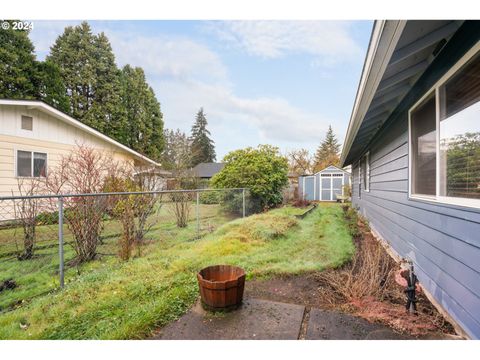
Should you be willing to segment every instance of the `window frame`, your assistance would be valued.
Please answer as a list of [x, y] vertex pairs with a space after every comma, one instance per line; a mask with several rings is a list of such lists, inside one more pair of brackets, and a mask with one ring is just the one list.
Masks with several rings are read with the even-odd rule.
[[362, 157], [363, 159], [364, 162], [365, 160], [365, 182], [363, 185], [363, 190], [366, 192], [370, 192], [370, 151], [369, 151]]
[[[48, 174], [47, 172], [48, 166], [48, 158], [49, 156], [47, 152], [38, 151], [34, 150], [29, 150], [17, 149], [18, 148], [14, 149], [15, 153], [14, 154], [15, 178], [25, 178], [23, 179], [40, 178], [38, 179], [46, 178]], [[29, 176], [20, 176], [18, 173], [18, 152], [21, 151], [30, 153], [31, 159], [30, 158], [31, 164], [31, 175]], [[34, 153], [43, 154], [46, 156], [45, 163], [45, 176], [34, 176]]]
[[[462, 67], [475, 56], [480, 55], [480, 41], [479, 41], [468, 51], [411, 107], [408, 111], [408, 196], [409, 200], [421, 200], [439, 204], [453, 205], [480, 209], [480, 199], [473, 199], [456, 197], [440, 196], [440, 119], [440, 88], [461, 70]], [[429, 97], [433, 95], [435, 100], [436, 146], [436, 171], [435, 175], [436, 187], [435, 195], [416, 194], [412, 193], [412, 167], [413, 163], [412, 148], [412, 139], [411, 114]]]
[[361, 193], [363, 184], [362, 183], [362, 176], [361, 161], [361, 157], [360, 160], [358, 162], [358, 192], [357, 197], [360, 198], [361, 198]]
[[[20, 120], [20, 129], [23, 131], [33, 132], [34, 130], [34, 117], [30, 115], [22, 114], [21, 113]], [[23, 128], [23, 123], [24, 117], [26, 118], [30, 118], [31, 120], [31, 129], [29, 129]]]

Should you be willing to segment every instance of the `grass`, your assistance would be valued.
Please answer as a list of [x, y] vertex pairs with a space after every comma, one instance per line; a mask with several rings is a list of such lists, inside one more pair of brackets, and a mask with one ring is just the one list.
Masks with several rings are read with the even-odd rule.
[[303, 220], [297, 220], [293, 215], [297, 210], [287, 207], [227, 223], [214, 232], [195, 242], [189, 241], [182, 237], [174, 237], [166, 242], [154, 242], [143, 256], [123, 263], [113, 258], [109, 262], [91, 263], [92, 269], [75, 278], [64, 290], [36, 298], [32, 302], [12, 311], [0, 315], [0, 339], [119, 339], [142, 338], [149, 336], [155, 328], [165, 325], [185, 313], [198, 297], [198, 291], [195, 273], [204, 266], [222, 263], [238, 265], [247, 270], [248, 278], [319, 271], [326, 268], [339, 266], [352, 256], [354, 247], [340, 207], [334, 204], [326, 204], [319, 207]]
[[[17, 249], [15, 241], [21, 241], [22, 232], [20, 228], [14, 229], [9, 228], [0, 230], [0, 281], [13, 278], [19, 287], [11, 291], [0, 293], [0, 310], [8, 308], [29, 299], [55, 290], [59, 287], [58, 232], [58, 225], [37, 226], [37, 236], [39, 249], [36, 250], [34, 258], [26, 261], [19, 261], [13, 255], [1, 257], [1, 255]], [[73, 240], [72, 234], [68, 231], [68, 227], [64, 225], [64, 236], [66, 244], [64, 248], [64, 258], [67, 265], [65, 269], [65, 279], [67, 283], [76, 278], [80, 274], [102, 267], [104, 263], [117, 263], [116, 255], [118, 250], [118, 240], [121, 233], [121, 224], [115, 220], [106, 220], [104, 224], [104, 229], [102, 233], [103, 244], [98, 247], [99, 259], [84, 266], [68, 266], [69, 262], [76, 257], [73, 247], [69, 245]], [[152, 216], [150, 220], [156, 222], [147, 236], [147, 242], [161, 242], [160, 246], [168, 246], [177, 242], [186, 242], [197, 237], [194, 210], [193, 206], [190, 223], [187, 228], [180, 229], [176, 226], [174, 217], [169, 208], [170, 204], [164, 204], [158, 213]], [[225, 215], [220, 210], [218, 205], [202, 205], [200, 207], [202, 233], [207, 233], [228, 221]], [[152, 245], [141, 249], [142, 253], [152, 250]]]

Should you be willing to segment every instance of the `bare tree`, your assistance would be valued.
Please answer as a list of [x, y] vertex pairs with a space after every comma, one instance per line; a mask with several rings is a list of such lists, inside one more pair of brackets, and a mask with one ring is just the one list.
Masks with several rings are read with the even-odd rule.
[[310, 154], [308, 150], [304, 149], [300, 149], [298, 150], [294, 150], [288, 153], [287, 157], [289, 164], [289, 171], [298, 175], [304, 175], [311, 174], [313, 171], [314, 163], [313, 158]]
[[41, 191], [43, 183], [41, 179], [37, 177], [32, 178], [18, 178], [18, 193], [22, 198], [14, 201], [14, 211], [15, 219], [20, 222], [23, 232], [23, 246], [22, 253], [18, 255], [18, 260], [25, 260], [33, 258], [36, 239], [36, 224], [39, 211], [39, 200], [30, 196], [34, 195], [38, 195]]
[[[82, 144], [77, 144], [76, 148], [67, 155], [62, 158], [57, 167], [50, 170], [48, 174], [46, 183], [49, 190], [58, 194], [70, 193], [79, 194], [99, 193], [103, 191], [105, 179], [118, 173], [122, 167], [119, 163], [114, 161], [110, 153], [106, 153]], [[77, 255], [78, 262], [84, 262], [94, 259], [97, 253], [97, 247], [100, 242], [100, 235], [103, 229], [103, 218], [107, 204], [107, 199], [103, 196], [76, 196], [64, 198], [64, 216], [66, 223], [74, 238], [73, 245]]]

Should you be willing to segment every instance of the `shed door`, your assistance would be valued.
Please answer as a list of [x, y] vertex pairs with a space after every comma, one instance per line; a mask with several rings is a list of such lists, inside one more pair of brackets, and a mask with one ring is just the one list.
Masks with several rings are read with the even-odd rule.
[[321, 199], [319, 200], [326, 201], [330, 201], [332, 200], [331, 196], [332, 188], [332, 179], [331, 174], [321, 174]]
[[305, 177], [305, 186], [304, 190], [305, 198], [306, 200], [313, 201], [314, 199], [314, 191], [315, 193], [314, 186], [314, 177], [312, 176], [310, 177]]
[[337, 195], [342, 195], [343, 179], [343, 174], [333, 174], [332, 177], [332, 200], [337, 200]]

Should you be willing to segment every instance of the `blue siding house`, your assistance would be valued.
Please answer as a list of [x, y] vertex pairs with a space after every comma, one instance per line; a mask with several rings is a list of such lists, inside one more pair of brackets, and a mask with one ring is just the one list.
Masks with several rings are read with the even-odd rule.
[[434, 21], [418, 20], [414, 21], [375, 21], [341, 157], [341, 166], [352, 165], [352, 203], [368, 220], [375, 235], [386, 242], [397, 257], [412, 261], [421, 284], [430, 298], [455, 324], [458, 330], [473, 339], [480, 339], [480, 21]]

